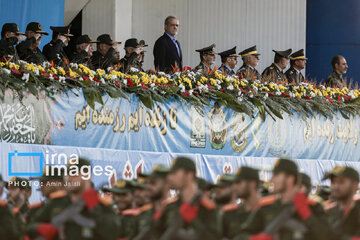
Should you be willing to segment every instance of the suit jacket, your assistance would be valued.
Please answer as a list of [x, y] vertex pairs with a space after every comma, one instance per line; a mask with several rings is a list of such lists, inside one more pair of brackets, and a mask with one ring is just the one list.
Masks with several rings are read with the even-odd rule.
[[165, 33], [155, 42], [155, 43], [153, 51], [154, 57], [154, 62], [155, 68], [166, 73], [173, 72], [173, 70], [172, 66], [175, 66], [175, 63], [182, 71], [182, 55], [181, 48], [179, 42], [177, 42], [180, 50], [180, 57], [179, 55], [176, 46], [169, 36]]

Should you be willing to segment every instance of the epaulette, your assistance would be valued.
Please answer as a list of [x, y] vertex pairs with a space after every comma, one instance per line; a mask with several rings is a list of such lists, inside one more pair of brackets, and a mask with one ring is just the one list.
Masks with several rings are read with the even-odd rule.
[[225, 212], [233, 211], [238, 209], [239, 207], [240, 206], [236, 203], [230, 203], [232, 204], [228, 204], [222, 207], [222, 211]]
[[275, 68], [272, 66], [268, 68], [271, 69], [271, 70]]
[[168, 198], [166, 199], [162, 202], [162, 206], [165, 206], [173, 203], [177, 201], [179, 199], [176, 197], [172, 198]]
[[140, 209], [140, 213], [142, 213], [149, 210], [153, 208], [153, 204], [150, 203], [148, 204], [143, 205]]
[[288, 72], [291, 74], [293, 74], [293, 71]]
[[38, 203], [31, 204], [27, 207], [30, 209], [34, 209], [39, 208], [43, 205], [43, 202], [36, 202]]
[[5, 207], [7, 205], [7, 201], [3, 200], [0, 199], [0, 207]]
[[99, 197], [99, 199], [100, 203], [106, 206], [108, 206], [112, 204], [112, 200], [111, 197], [105, 196], [101, 197]]
[[211, 210], [215, 209], [215, 203], [210, 200], [207, 198], [204, 197], [200, 199], [200, 204], [204, 207], [209, 210]]
[[259, 206], [265, 206], [270, 205], [275, 202], [278, 198], [278, 196], [276, 195], [270, 195], [268, 196], [263, 197], [259, 200], [258, 205]]
[[123, 211], [122, 214], [124, 216], [135, 216], [139, 215], [140, 211], [139, 208], [134, 208], [132, 209], [128, 209]]
[[67, 194], [68, 193], [64, 190], [61, 190], [54, 192], [50, 194], [49, 198], [52, 199], [61, 198], [66, 196]]

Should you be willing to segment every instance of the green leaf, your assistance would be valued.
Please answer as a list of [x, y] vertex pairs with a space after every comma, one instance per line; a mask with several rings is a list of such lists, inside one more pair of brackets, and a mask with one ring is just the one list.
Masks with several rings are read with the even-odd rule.
[[138, 96], [144, 105], [148, 108], [152, 110], [153, 108], [153, 102], [150, 96], [148, 95], [138, 95]]

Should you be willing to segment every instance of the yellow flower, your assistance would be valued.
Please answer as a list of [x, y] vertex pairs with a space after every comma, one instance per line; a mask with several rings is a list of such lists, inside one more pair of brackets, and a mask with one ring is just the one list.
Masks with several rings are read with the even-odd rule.
[[60, 75], [64, 76], [66, 73], [64, 69], [60, 67], [57, 69]]

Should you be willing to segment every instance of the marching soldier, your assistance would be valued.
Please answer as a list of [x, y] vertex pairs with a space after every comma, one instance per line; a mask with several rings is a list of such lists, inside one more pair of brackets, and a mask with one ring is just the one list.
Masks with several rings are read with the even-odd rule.
[[300, 49], [300, 50], [290, 55], [290, 67], [286, 72], [285, 74], [289, 83], [294, 83], [299, 84], [305, 80], [304, 77], [301, 72], [305, 67], [307, 59], [306, 57], [305, 59], [304, 49]]
[[61, 192], [54, 196], [34, 218], [28, 226], [27, 232], [29, 237], [33, 237], [41, 236], [46, 239], [54, 239], [57, 235], [57, 239], [78, 240], [98, 239], [113, 240], [117, 238], [115, 231], [118, 227], [115, 214], [110, 206], [112, 201], [104, 198], [101, 198], [93, 188], [91, 182], [91, 178], [89, 178], [91, 166], [89, 161], [79, 158], [77, 164], [72, 164], [68, 165], [68, 171], [65, 178], [67, 192]]
[[222, 64], [219, 69], [219, 71], [223, 73], [225, 75], [231, 75], [235, 74], [235, 72], [234, 70], [238, 60], [237, 61], [238, 56], [236, 53], [236, 46], [233, 48], [217, 54], [221, 56], [221, 60]]
[[157, 216], [157, 228], [153, 231], [154, 233], [155, 239], [209, 239], [207, 240], [218, 239], [217, 222], [215, 207], [214, 203], [204, 197], [198, 189], [196, 178], [196, 168], [195, 164], [191, 159], [183, 157], [179, 157], [174, 160], [170, 172], [168, 175], [168, 181], [171, 187], [180, 191], [178, 200], [166, 206]]
[[26, 32], [26, 40], [18, 44], [16, 48], [19, 55], [20, 59], [29, 62], [27, 63], [41, 64], [47, 60], [46, 58], [38, 47], [40, 45], [41, 41], [42, 35], [48, 35], [48, 33], [44, 31], [42, 31], [42, 28], [40, 24], [36, 22], [32, 22], [27, 25]]
[[278, 239], [282, 240], [293, 239], [329, 239], [329, 230], [325, 215], [321, 215], [313, 206], [318, 203], [308, 199], [304, 193], [300, 191], [301, 181], [297, 165], [293, 161], [286, 159], [278, 159], [275, 164], [273, 170], [273, 175], [271, 181], [274, 187], [274, 191], [276, 194], [262, 198], [258, 201], [258, 206], [244, 224], [240, 232], [235, 239], [267, 240]]
[[104, 35], [100, 35], [97, 39], [98, 43], [97, 44], [97, 49], [93, 54], [91, 58], [91, 62], [93, 69], [106, 69], [112, 66], [114, 60], [114, 56], [115, 52], [114, 46], [117, 46], [117, 44], [121, 44], [121, 42], [117, 42], [112, 40], [111, 36], [108, 34], [102, 34]]
[[241, 204], [233, 203], [226, 205], [222, 208], [223, 213], [222, 222], [222, 236], [226, 238], [231, 239], [235, 237], [239, 230], [239, 227], [247, 220], [250, 215], [255, 209], [260, 198], [259, 191], [259, 187], [260, 181], [259, 176], [257, 170], [249, 167], [242, 167], [237, 170], [234, 181], [233, 186], [233, 190], [236, 196], [241, 199]]
[[257, 64], [258, 66], [259, 58], [260, 54], [257, 52], [256, 45], [247, 49], [246, 49], [239, 53], [243, 61], [243, 65], [240, 68], [237, 73], [240, 77], [241, 78], [259, 79], [261, 78], [260, 74], [256, 68]]
[[90, 59], [93, 53], [93, 43], [98, 43], [98, 41], [96, 40], [91, 40], [89, 36], [87, 35], [83, 35], [79, 37], [78, 38], [76, 42], [76, 52], [73, 57], [71, 61], [71, 62], [81, 64], [83, 64], [91, 68], [91, 64]]
[[15, 47], [14, 46], [19, 42], [23, 40], [26, 38], [24, 33], [20, 32], [18, 27], [17, 24], [13, 23], [5, 23], [2, 28], [1, 34], [0, 47], [0, 61], [5, 61], [5, 62], [9, 61], [16, 62], [19, 60], [19, 57]]
[[200, 70], [205, 73], [209, 71], [213, 71], [212, 66], [215, 62], [216, 57], [215, 53], [216, 54], [214, 50], [216, 46], [217, 45], [213, 44], [209, 46], [201, 49], [195, 50], [195, 51], [200, 53], [200, 60], [201, 60], [200, 64], [196, 66], [193, 70], [195, 72], [199, 71]]
[[63, 48], [67, 46], [68, 46], [70, 39], [73, 35], [70, 32], [69, 26], [67, 27], [58, 27], [50, 26], [53, 32], [52, 39], [49, 43], [45, 45], [43, 49], [43, 53], [49, 62], [53, 62], [56, 66], [66, 67], [69, 62], [69, 59], [66, 54]]
[[346, 73], [348, 68], [348, 66], [346, 60], [343, 56], [339, 55], [335, 55], [337, 56], [334, 56], [331, 62], [333, 70], [333, 71], [328, 77], [325, 82], [325, 87], [339, 88], [345, 84], [345, 80], [344, 80], [342, 75]]
[[218, 207], [222, 207], [228, 205], [236, 204], [236, 200], [237, 198], [235, 193], [233, 190], [233, 182], [235, 178], [234, 175], [228, 174], [224, 174], [222, 175], [221, 175], [216, 184], [213, 185], [214, 196], [214, 200], [216, 204]]
[[[19, 240], [20, 238], [19, 234], [20, 234], [17, 230], [15, 218], [16, 213], [15, 212], [7, 202], [7, 201], [0, 199], [0, 240]], [[1, 174], [0, 176], [0, 196], [2, 195], [4, 186], [5, 186], [5, 182], [3, 180]]]
[[327, 211], [332, 230], [331, 235], [328, 239], [347, 239], [356, 240], [360, 239], [360, 201], [353, 198], [357, 190], [359, 182], [359, 175], [357, 171], [351, 167], [339, 166], [332, 169], [332, 171], [324, 176], [324, 179], [331, 179], [331, 192], [332, 198], [336, 201], [327, 205]]
[[266, 82], [286, 81], [286, 77], [283, 71], [288, 66], [289, 62], [289, 55], [291, 54], [292, 50], [293, 49], [289, 49], [284, 51], [279, 51], [273, 50], [275, 53], [274, 59], [274, 63], [265, 69], [262, 74], [262, 80]]
[[140, 56], [141, 51], [141, 47], [143, 46], [136, 38], [132, 38], [125, 41], [125, 49], [126, 55], [120, 60], [121, 66], [121, 70], [124, 74], [130, 71], [130, 68], [135, 68], [141, 71], [139, 67], [139, 62], [141, 59], [141, 54]]

